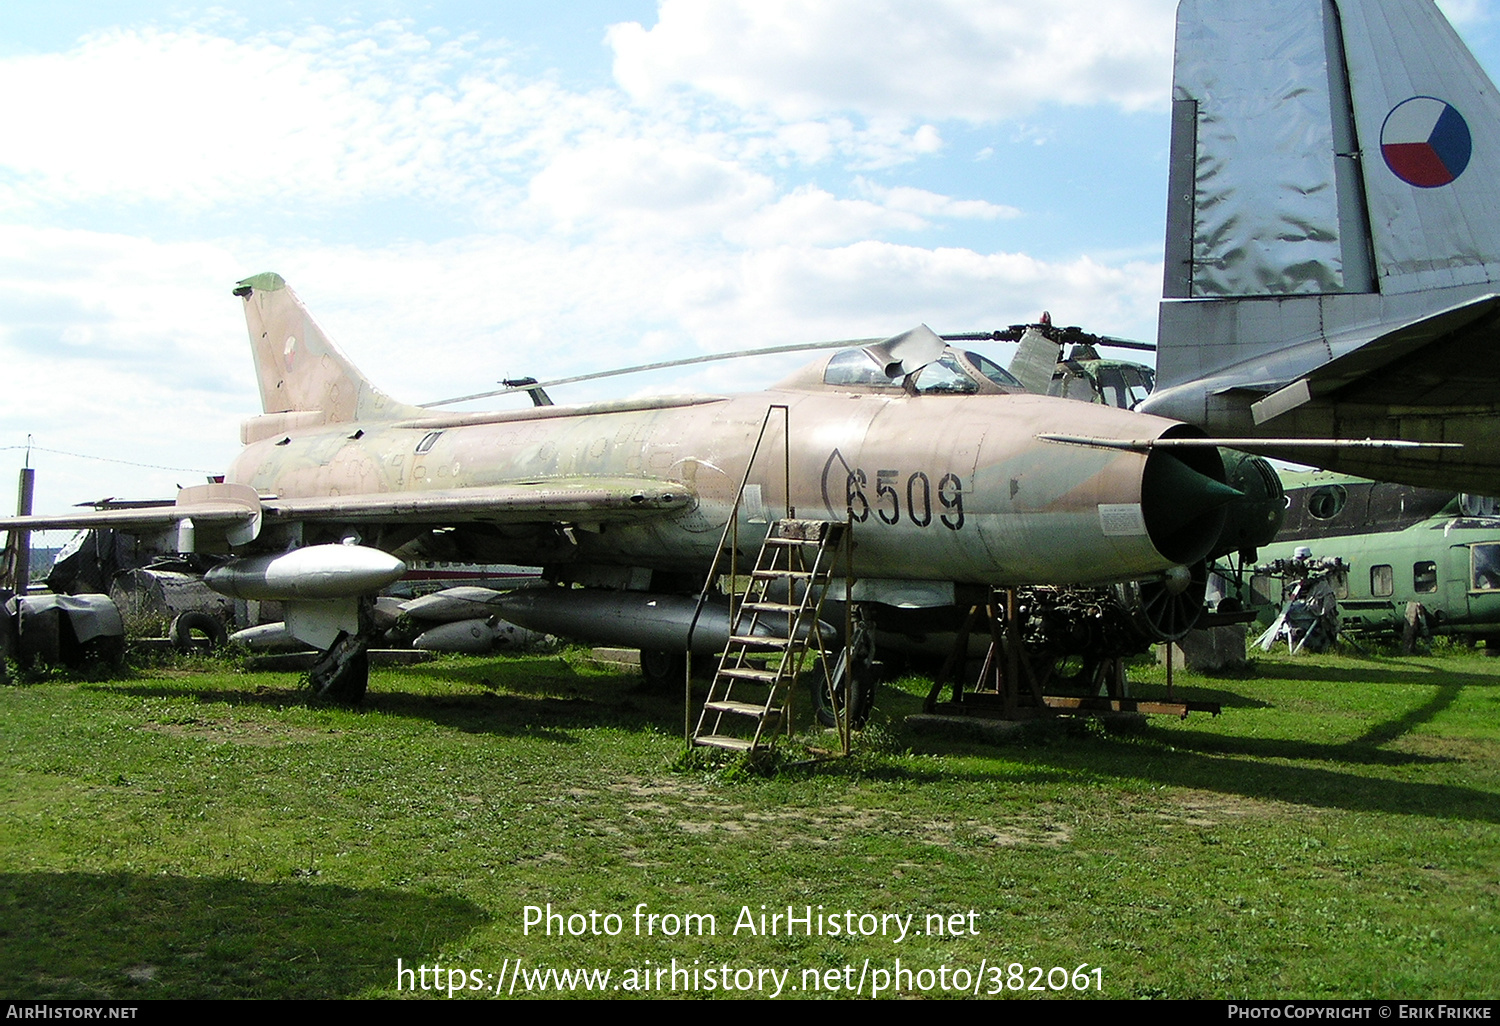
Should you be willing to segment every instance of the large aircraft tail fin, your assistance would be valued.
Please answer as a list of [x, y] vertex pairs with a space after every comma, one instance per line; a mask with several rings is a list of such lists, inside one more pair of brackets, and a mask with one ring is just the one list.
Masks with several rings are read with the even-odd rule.
[[288, 427], [421, 416], [425, 410], [397, 402], [371, 384], [322, 331], [295, 293], [278, 274], [267, 272], [239, 281], [233, 293], [245, 300], [245, 311], [264, 414], [285, 415], [274, 419]]
[[[1493, 202], [1493, 183], [1500, 178], [1500, 96], [1431, 0], [1182, 0], [1178, 14], [1165, 276], [1159, 338], [1159, 383], [1166, 387], [1219, 375], [1222, 386], [1274, 389], [1308, 370], [1302, 363], [1327, 339], [1322, 358], [1338, 357], [1385, 333], [1500, 290], [1500, 205]], [[1301, 343], [1303, 356], [1278, 360], [1274, 354]]]

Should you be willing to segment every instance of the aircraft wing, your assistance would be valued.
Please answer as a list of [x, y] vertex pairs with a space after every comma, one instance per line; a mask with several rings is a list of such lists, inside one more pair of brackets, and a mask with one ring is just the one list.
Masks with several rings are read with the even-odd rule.
[[442, 490], [393, 492], [262, 500], [266, 515], [274, 519], [334, 522], [455, 522], [527, 523], [552, 522], [619, 522], [646, 518], [689, 508], [697, 497], [685, 486], [676, 482], [621, 478], [578, 477]]
[[160, 531], [189, 518], [198, 526], [211, 525], [230, 532], [236, 545], [258, 536], [261, 516], [284, 521], [385, 523], [418, 522], [438, 524], [481, 521], [491, 523], [618, 522], [642, 519], [690, 508], [697, 497], [682, 483], [627, 478], [576, 477], [444, 490], [393, 492], [295, 498], [259, 498], [252, 489], [238, 485], [212, 485], [183, 489], [176, 503], [126, 509], [100, 509], [48, 516], [14, 516], [0, 518], [0, 529], [28, 530], [114, 528], [127, 531]]
[[65, 514], [0, 517], [0, 530], [16, 529], [30, 531], [65, 529], [115, 528], [126, 531], [151, 531], [164, 529], [184, 519], [207, 522], [228, 523], [249, 522], [254, 514], [244, 506], [227, 504], [184, 507], [164, 504], [140, 508], [80, 510]]
[[0, 530], [27, 530], [112, 528], [141, 533], [164, 530], [184, 520], [226, 531], [238, 542], [248, 531], [248, 541], [258, 533], [261, 520], [261, 503], [254, 489], [241, 485], [218, 483], [181, 488], [176, 501], [126, 507], [79, 510], [65, 514], [0, 517]]

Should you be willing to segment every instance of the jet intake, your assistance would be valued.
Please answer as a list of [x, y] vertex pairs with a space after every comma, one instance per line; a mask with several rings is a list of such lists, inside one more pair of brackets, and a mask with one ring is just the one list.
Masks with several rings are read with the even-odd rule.
[[1142, 480], [1142, 513], [1151, 542], [1163, 556], [1180, 564], [1192, 564], [1206, 557], [1218, 542], [1224, 529], [1229, 505], [1245, 498], [1242, 492], [1224, 483], [1224, 466], [1216, 449], [1154, 449], [1148, 454]]

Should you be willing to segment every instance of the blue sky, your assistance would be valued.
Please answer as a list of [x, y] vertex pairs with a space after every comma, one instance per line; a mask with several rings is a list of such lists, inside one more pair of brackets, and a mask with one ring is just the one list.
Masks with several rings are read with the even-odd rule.
[[[30, 433], [41, 511], [105, 495], [162, 497], [223, 467], [238, 448], [238, 420], [258, 411], [235, 280], [263, 270], [281, 271], [353, 360], [387, 391], [411, 402], [481, 390], [507, 375], [549, 377], [735, 348], [896, 333], [924, 321], [940, 331], [983, 329], [1034, 319], [1044, 307], [1059, 321], [1125, 337], [1152, 338], [1160, 284], [1173, 10], [1172, 0], [688, 0], [538, 3], [52, 3], [0, 5], [0, 217], [0, 348], [9, 395], [0, 409], [0, 481], [9, 481]], [[797, 365], [793, 359], [575, 386], [556, 395], [572, 402], [642, 391], [730, 390], [765, 386]], [[1500, 34], [1487, 2], [1443, 5], [1485, 66], [1500, 68]]]

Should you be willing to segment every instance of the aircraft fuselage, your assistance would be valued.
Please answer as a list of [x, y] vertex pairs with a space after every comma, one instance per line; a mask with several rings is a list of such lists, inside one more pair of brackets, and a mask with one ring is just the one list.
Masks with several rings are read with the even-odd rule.
[[[854, 521], [854, 574], [900, 580], [941, 580], [979, 584], [1089, 583], [1140, 578], [1201, 557], [1212, 539], [1163, 519], [1179, 497], [1143, 485], [1148, 459], [1177, 459], [1039, 441], [1038, 433], [1076, 431], [1086, 419], [1089, 433], [1136, 437], [1168, 430], [1170, 421], [1040, 396], [815, 394], [772, 390], [731, 397], [664, 399], [653, 408], [596, 413], [549, 407], [506, 414], [454, 415], [410, 420], [349, 423], [254, 441], [236, 458], [227, 478], [284, 500], [307, 496], [392, 494], [581, 478], [626, 478], [682, 484], [697, 500], [687, 510], [633, 523], [592, 522], [582, 510], [563, 540], [552, 528], [496, 524], [490, 540], [496, 558], [535, 563], [592, 563], [701, 574], [711, 561], [763, 422], [769, 422], [740, 510], [739, 543], [747, 554], [759, 546], [767, 521], [785, 514], [788, 469], [796, 515]], [[400, 524], [381, 528], [397, 538]]]

